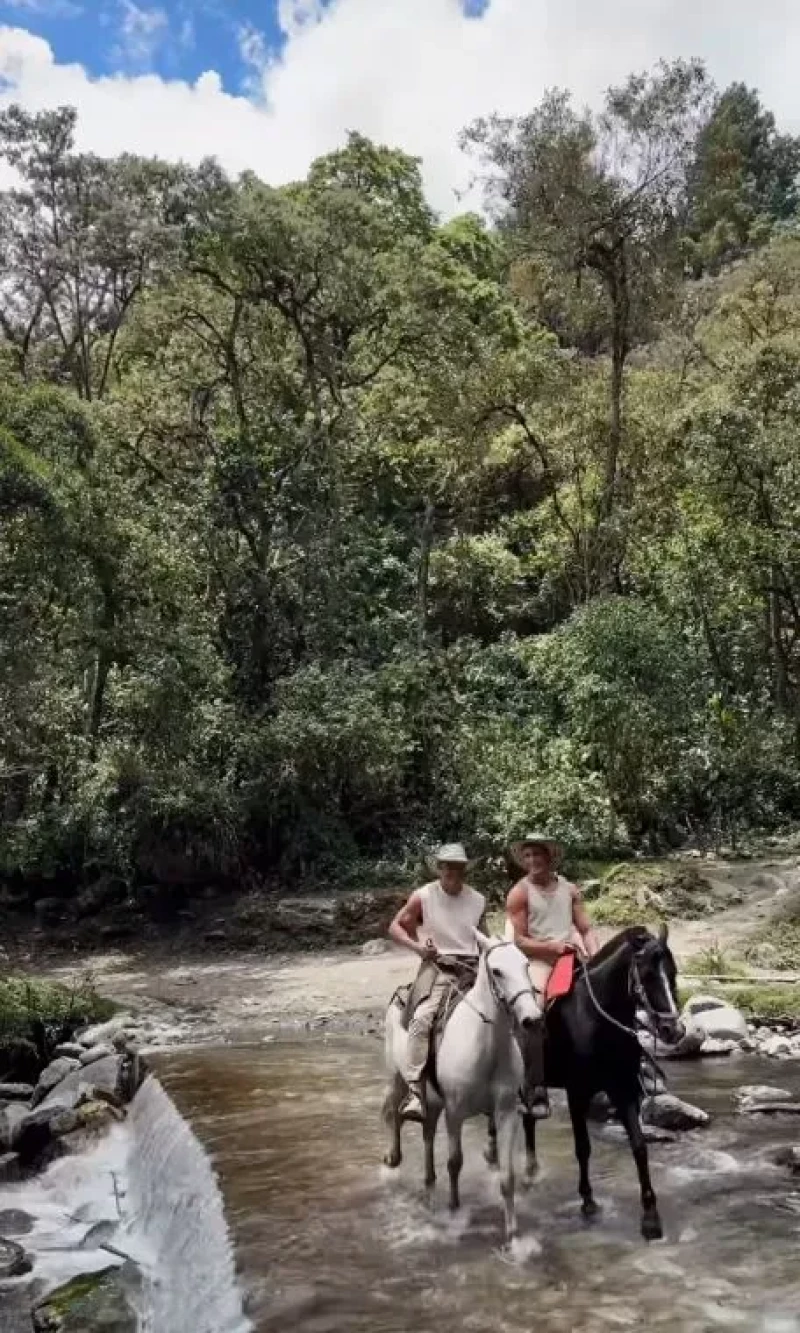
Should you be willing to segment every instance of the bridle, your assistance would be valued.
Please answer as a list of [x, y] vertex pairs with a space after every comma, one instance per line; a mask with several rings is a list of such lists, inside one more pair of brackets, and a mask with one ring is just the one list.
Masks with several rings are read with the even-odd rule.
[[[516, 1022], [515, 1006], [518, 1000], [524, 996], [533, 994], [530, 983], [522, 987], [508, 999], [500, 990], [488, 962], [490, 955], [499, 949], [510, 947], [516, 947], [512, 941], [501, 941], [487, 948], [482, 957], [488, 982], [490, 993], [497, 1006], [504, 1010], [511, 1021]], [[477, 1010], [484, 1022], [491, 1024], [494, 1020]]]
[[[628, 980], [628, 994], [644, 1011], [653, 1022], [653, 1026], [649, 1030], [654, 1040], [658, 1042], [658, 1026], [659, 1020], [675, 1021], [678, 1015], [673, 1001], [671, 1009], [667, 1011], [658, 1010], [651, 1002], [643, 984], [636, 954], [634, 954], [629, 965]], [[598, 1000], [591, 983], [589, 967], [586, 962], [581, 961], [582, 973], [591, 1002], [600, 1016], [608, 1023], [638, 1042], [639, 1034], [635, 1028], [625, 1024], [606, 1011]], [[663, 972], [663, 964], [660, 964], [666, 993], [671, 997], [671, 993], [667, 979]], [[653, 1060], [645, 1050], [644, 1055]]]
[[[516, 947], [512, 941], [499, 941], [487, 948], [478, 960], [478, 974], [480, 970], [480, 965], [484, 964], [490, 993], [496, 1005], [505, 1012], [512, 1023], [518, 1022], [514, 1011], [517, 1001], [523, 996], [532, 994], [531, 984], [522, 987], [512, 996], [507, 998], [500, 990], [488, 962], [490, 955], [501, 948]], [[493, 1017], [485, 1015], [470, 999], [468, 995], [464, 995], [461, 1000], [478, 1015], [485, 1024], [493, 1025], [495, 1021]], [[442, 969], [438, 969], [445, 974]]]

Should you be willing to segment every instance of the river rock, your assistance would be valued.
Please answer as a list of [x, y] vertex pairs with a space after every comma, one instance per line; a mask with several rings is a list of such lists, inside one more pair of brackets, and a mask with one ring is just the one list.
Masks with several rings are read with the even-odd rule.
[[82, 1050], [80, 1061], [81, 1065], [85, 1067], [95, 1063], [100, 1060], [110, 1057], [113, 1057], [115, 1053], [113, 1047], [109, 1044], [99, 1044], [86, 1050]]
[[136, 1333], [138, 1321], [126, 1294], [126, 1285], [119, 1269], [109, 1268], [101, 1272], [79, 1277], [49, 1295], [33, 1312], [33, 1326], [37, 1333]]
[[77, 1043], [69, 1042], [64, 1042], [57, 1046], [53, 1053], [54, 1060], [62, 1058], [74, 1059], [80, 1061], [84, 1048]]
[[34, 1085], [23, 1083], [0, 1083], [0, 1102], [18, 1101], [25, 1102], [29, 1102], [33, 1096], [34, 1092]]
[[684, 1101], [670, 1093], [663, 1093], [644, 1101], [642, 1109], [642, 1120], [644, 1124], [653, 1125], [658, 1128], [673, 1131], [681, 1131], [705, 1127], [711, 1122], [707, 1112]]
[[748, 1035], [747, 1024], [743, 1014], [736, 1008], [717, 996], [705, 995], [690, 996], [681, 1017], [689, 1028], [702, 1030], [708, 1038], [739, 1041], [746, 1039]]
[[23, 1248], [14, 1241], [0, 1238], [0, 1281], [21, 1276], [31, 1271], [32, 1265]]
[[[674, 1143], [678, 1141], [678, 1136], [675, 1132], [650, 1124], [643, 1124], [642, 1128], [645, 1141], [649, 1144], [657, 1144]], [[604, 1138], [616, 1143], [627, 1144], [628, 1138], [625, 1127], [618, 1123], [610, 1123], [605, 1126], [603, 1133]]]
[[785, 1089], [766, 1085], [744, 1085], [733, 1092], [733, 1099], [738, 1112], [745, 1113], [752, 1111], [756, 1106], [766, 1103], [792, 1102], [792, 1094]]
[[761, 1054], [774, 1059], [791, 1059], [795, 1053], [791, 1038], [779, 1033], [770, 1034], [765, 1040], [759, 1041], [759, 1050]]
[[0, 1210], [0, 1234], [7, 1237], [16, 1238], [30, 1234], [35, 1224], [33, 1218], [23, 1210], [15, 1209]]
[[80, 1068], [78, 1060], [67, 1057], [63, 1057], [52, 1062], [43, 1072], [40, 1077], [31, 1100], [32, 1106], [36, 1107], [71, 1073]]
[[18, 1154], [14, 1152], [0, 1153], [0, 1184], [15, 1183], [21, 1179], [22, 1173], [22, 1165]]
[[788, 1168], [792, 1175], [800, 1175], [800, 1147], [794, 1146], [783, 1147], [777, 1151], [773, 1159], [776, 1165]]
[[728, 1057], [741, 1048], [738, 1042], [734, 1040], [715, 1038], [706, 1038], [703, 1043], [701, 1049], [700, 1054], [702, 1058], [715, 1058]]
[[77, 1041], [85, 1049], [90, 1049], [99, 1045], [112, 1044], [116, 1038], [122, 1034], [125, 1029], [133, 1028], [133, 1021], [130, 1015], [123, 1014], [116, 1016], [107, 1022], [90, 1027], [78, 1036]]
[[87, 1067], [77, 1065], [53, 1090], [42, 1104], [49, 1107], [58, 1106], [64, 1109], [73, 1109], [83, 1101], [100, 1096], [119, 1102], [126, 1100], [123, 1089], [125, 1078], [126, 1061], [123, 1056], [113, 1055], [99, 1060]]
[[657, 1039], [648, 1031], [639, 1033], [639, 1041], [643, 1048], [658, 1059], [671, 1060], [686, 1060], [699, 1058], [702, 1053], [706, 1037], [704, 1032], [689, 1026], [680, 1040], [674, 1043], [668, 1044], [661, 1039]]
[[21, 1103], [9, 1103], [0, 1113], [0, 1152], [7, 1152], [16, 1148], [20, 1131], [22, 1126], [30, 1113], [28, 1107]]

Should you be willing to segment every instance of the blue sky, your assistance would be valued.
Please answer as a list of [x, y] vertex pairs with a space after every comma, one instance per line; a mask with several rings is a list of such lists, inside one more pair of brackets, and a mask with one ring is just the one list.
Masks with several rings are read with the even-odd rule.
[[752, 0], [0, 0], [0, 107], [14, 101], [33, 112], [65, 103], [78, 109], [78, 147], [108, 156], [124, 151], [192, 162], [214, 155], [233, 175], [251, 169], [274, 184], [299, 178], [315, 157], [338, 148], [352, 129], [420, 157], [430, 201], [445, 215], [465, 205], [473, 173], [458, 145], [460, 132], [477, 117], [495, 111], [508, 115], [529, 113], [549, 87], [568, 87], [578, 105], [598, 105], [606, 87], [665, 58], [702, 56], [720, 87], [739, 79], [759, 89], [784, 128], [800, 132], [800, 3], [796, 0], [759, 0], [756, 23]]
[[246, 90], [252, 71], [244, 53], [254, 50], [253, 42], [259, 42], [263, 50], [279, 54], [286, 40], [278, 24], [278, 0], [141, 0], [137, 4], [133, 0], [0, 0], [0, 24], [18, 25], [46, 39], [60, 62], [82, 64], [91, 75], [153, 72], [167, 79], [182, 79], [193, 83], [205, 70], [216, 69], [229, 93]]

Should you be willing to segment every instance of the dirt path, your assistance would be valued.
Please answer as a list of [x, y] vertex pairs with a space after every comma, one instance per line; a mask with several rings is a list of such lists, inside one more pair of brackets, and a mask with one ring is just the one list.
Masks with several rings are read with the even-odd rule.
[[[100, 990], [125, 1007], [136, 1010], [175, 1041], [228, 1039], [261, 1040], [288, 1026], [335, 1027], [351, 1022], [368, 1027], [377, 1026], [393, 989], [412, 978], [416, 964], [412, 956], [377, 942], [360, 949], [279, 957], [259, 954], [183, 960], [151, 958], [122, 950], [47, 968], [52, 977], [71, 982], [89, 967]], [[691, 921], [675, 921], [671, 928], [671, 942], [680, 964], [713, 944], [728, 952], [792, 898], [800, 895], [800, 868], [797, 857], [784, 860], [738, 863], [707, 861], [699, 868], [712, 884], [719, 909], [713, 916]]]

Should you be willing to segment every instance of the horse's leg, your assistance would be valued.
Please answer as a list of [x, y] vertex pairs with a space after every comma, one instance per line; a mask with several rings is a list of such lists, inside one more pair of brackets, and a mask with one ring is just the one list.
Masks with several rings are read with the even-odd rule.
[[536, 1152], [536, 1120], [534, 1116], [525, 1112], [522, 1117], [526, 1155], [526, 1163], [525, 1176], [528, 1181], [534, 1179], [538, 1172], [538, 1162]]
[[459, 1179], [463, 1164], [463, 1156], [462, 1139], [463, 1119], [459, 1116], [448, 1114], [446, 1116], [448, 1139], [448, 1171], [450, 1182], [450, 1211], [457, 1211], [460, 1207]]
[[641, 1193], [642, 1213], [641, 1232], [644, 1238], [649, 1241], [663, 1238], [663, 1229], [656, 1197], [650, 1177], [648, 1153], [641, 1125], [638, 1103], [632, 1099], [615, 1100], [615, 1106], [620, 1121], [624, 1126], [627, 1133], [638, 1174]]
[[431, 1107], [429, 1098], [426, 1110], [426, 1117], [423, 1126], [425, 1185], [428, 1195], [432, 1197], [436, 1181], [435, 1158], [435, 1139], [442, 1106]]
[[487, 1146], [484, 1153], [484, 1157], [487, 1164], [491, 1169], [496, 1169], [498, 1164], [497, 1126], [494, 1114], [490, 1113], [488, 1120], [488, 1137]]
[[589, 1175], [589, 1165], [591, 1154], [591, 1144], [587, 1122], [588, 1099], [584, 1095], [568, 1090], [568, 1103], [573, 1132], [576, 1158], [579, 1166], [579, 1190], [582, 1200], [582, 1211], [584, 1218], [590, 1219], [596, 1216], [599, 1211], [599, 1207], [594, 1198]]
[[507, 1244], [517, 1236], [517, 1222], [515, 1198], [514, 1157], [519, 1120], [516, 1104], [512, 1104], [498, 1108], [497, 1119], [499, 1158], [501, 1177], [500, 1183], [505, 1213], [505, 1232]]
[[401, 1075], [395, 1074], [392, 1079], [384, 1101], [383, 1110], [383, 1117], [389, 1129], [390, 1136], [388, 1150], [384, 1158], [384, 1165], [395, 1170], [402, 1162], [401, 1133], [402, 1123], [399, 1110], [404, 1094], [405, 1084]]

